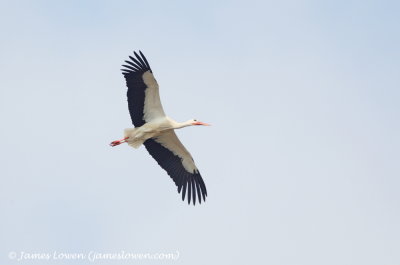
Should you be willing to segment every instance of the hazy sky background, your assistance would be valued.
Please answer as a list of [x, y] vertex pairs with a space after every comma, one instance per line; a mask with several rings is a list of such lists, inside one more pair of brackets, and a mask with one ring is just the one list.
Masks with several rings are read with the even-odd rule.
[[[90, 264], [86, 261], [15, 261], [8, 258], [8, 252], [89, 252], [180, 252], [178, 261], [103, 261], [92, 264], [194, 264], [355, 265], [400, 265], [400, 140], [400, 1], [361, 1], [1, 1], [0, 8], [0, 139], [1, 178], [0, 193], [0, 264]], [[122, 136], [123, 129], [131, 126], [125, 95], [127, 89], [119, 67], [131, 52], [139, 49], [144, 52], [157, 78], [164, 107], [168, 115], [179, 121], [195, 118], [211, 123], [212, 127], [192, 127], [178, 131], [178, 135], [192, 154], [204, 178], [209, 194], [207, 203], [193, 207], [182, 202], [172, 181], [143, 148], [136, 150], [124, 145], [112, 149], [108, 143]]]

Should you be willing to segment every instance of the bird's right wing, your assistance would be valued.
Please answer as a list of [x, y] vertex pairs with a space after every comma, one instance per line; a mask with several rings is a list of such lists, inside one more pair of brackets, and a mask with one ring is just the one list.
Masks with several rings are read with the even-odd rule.
[[160, 136], [146, 140], [144, 144], [149, 153], [168, 174], [173, 180], [178, 188], [179, 194], [182, 190], [182, 200], [185, 200], [186, 191], [188, 194], [188, 203], [190, 203], [192, 198], [194, 205], [196, 201], [196, 192], [197, 194], [199, 203], [201, 203], [201, 196], [204, 202], [207, 195], [207, 190], [204, 182], [190, 154], [180, 141], [173, 130], [163, 132]]
[[136, 58], [129, 56], [132, 61], [124, 61], [129, 65], [123, 65], [124, 69], [121, 69], [126, 80], [126, 84], [128, 88], [127, 94], [129, 111], [131, 116], [132, 121], [136, 128], [150, 121], [162, 117], [166, 117], [160, 100], [158, 83], [154, 77], [148, 62], [144, 55], [139, 51], [140, 55], [134, 52]]

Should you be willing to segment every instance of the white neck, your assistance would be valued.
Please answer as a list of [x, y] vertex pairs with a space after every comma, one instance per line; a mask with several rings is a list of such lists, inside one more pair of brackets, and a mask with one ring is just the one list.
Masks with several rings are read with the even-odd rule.
[[188, 121], [180, 123], [178, 122], [174, 122], [173, 125], [173, 129], [178, 129], [194, 125], [192, 124], [192, 120], [188, 120]]

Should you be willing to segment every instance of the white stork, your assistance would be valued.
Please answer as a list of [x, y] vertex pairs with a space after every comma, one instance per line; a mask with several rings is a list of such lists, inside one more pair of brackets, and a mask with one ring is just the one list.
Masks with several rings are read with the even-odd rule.
[[177, 187], [179, 194], [182, 190], [182, 200], [184, 200], [187, 192], [188, 204], [192, 201], [194, 206], [196, 202], [196, 193], [198, 198], [199, 203], [206, 198], [207, 192], [205, 184], [194, 162], [193, 158], [177, 137], [174, 130], [193, 125], [210, 125], [193, 119], [180, 123], [165, 115], [160, 99], [159, 92], [159, 87], [147, 60], [141, 51], [139, 51], [140, 55], [134, 52], [136, 58], [129, 56], [132, 61], [124, 61], [129, 65], [123, 65], [124, 69], [121, 69], [125, 78], [128, 89], [127, 94], [130, 115], [135, 128], [125, 129], [123, 139], [111, 142], [110, 146], [116, 146], [125, 142], [131, 146], [138, 149], [143, 143], [149, 153], [174, 181]]

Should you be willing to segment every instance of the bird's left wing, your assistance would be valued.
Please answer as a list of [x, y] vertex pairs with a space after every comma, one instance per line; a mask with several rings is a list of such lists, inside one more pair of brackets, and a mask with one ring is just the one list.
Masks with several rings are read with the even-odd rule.
[[207, 195], [207, 190], [204, 182], [190, 154], [180, 141], [173, 130], [163, 132], [160, 136], [146, 140], [144, 144], [149, 153], [168, 174], [173, 180], [178, 188], [179, 194], [182, 190], [182, 200], [185, 200], [186, 191], [188, 194], [188, 203], [190, 203], [192, 198], [195, 205], [197, 193], [199, 204], [202, 197], [204, 202]]
[[130, 61], [125, 61], [128, 65], [123, 65], [124, 69], [121, 69], [126, 80], [126, 84], [128, 88], [127, 94], [129, 111], [131, 116], [132, 121], [135, 127], [139, 127], [148, 122], [161, 117], [166, 117], [160, 100], [158, 83], [154, 77], [149, 64], [147, 60], [140, 50], [138, 54], [134, 51], [135, 58], [129, 55]]

